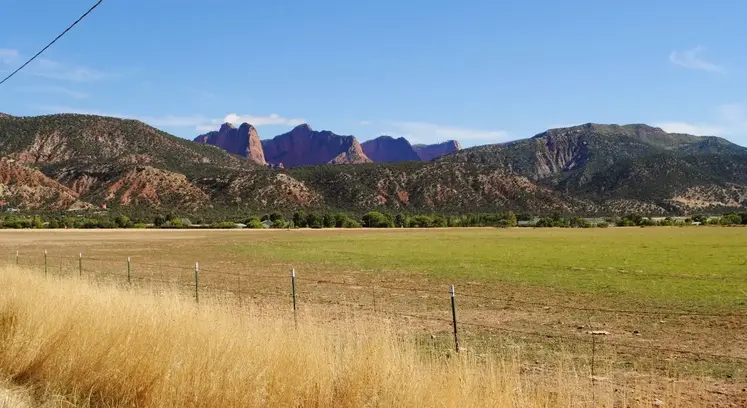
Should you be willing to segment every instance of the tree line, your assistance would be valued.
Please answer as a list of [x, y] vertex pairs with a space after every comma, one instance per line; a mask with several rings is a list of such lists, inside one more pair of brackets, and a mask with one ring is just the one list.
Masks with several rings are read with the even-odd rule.
[[557, 215], [537, 217], [524, 213], [516, 214], [510, 211], [495, 213], [484, 213], [457, 215], [392, 213], [372, 211], [360, 216], [343, 213], [325, 213], [298, 211], [288, 216], [279, 212], [245, 218], [214, 220], [207, 222], [200, 218], [191, 218], [173, 213], [153, 216], [150, 220], [142, 216], [132, 219], [126, 215], [65, 216], [4, 214], [0, 216], [0, 228], [23, 229], [54, 229], [63, 228], [86, 229], [131, 228], [157, 228], [168, 229], [191, 228], [217, 228], [221, 229], [238, 228], [261, 229], [267, 228], [284, 229], [307, 228], [317, 229], [330, 228], [431, 228], [454, 227], [490, 227], [507, 228], [519, 226], [542, 228], [603, 228], [611, 226], [680, 226], [696, 224], [707, 225], [747, 225], [747, 212], [729, 213], [716, 217], [696, 215], [686, 218], [676, 218], [670, 217], [656, 219], [635, 214], [599, 219], [590, 219], [577, 216], [565, 216]]

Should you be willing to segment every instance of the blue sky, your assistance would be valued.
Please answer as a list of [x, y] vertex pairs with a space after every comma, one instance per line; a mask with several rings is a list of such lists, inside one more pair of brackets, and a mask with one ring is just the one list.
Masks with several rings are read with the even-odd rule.
[[[373, 1], [121, 0], [105, 0], [99, 8], [25, 70], [0, 87], [0, 111], [19, 116], [74, 111], [135, 118], [183, 137], [192, 137], [227, 120], [252, 122], [265, 139], [306, 121], [315, 129], [355, 135], [362, 141], [384, 134], [408, 137], [414, 143], [457, 139], [467, 146], [529, 137], [548, 128], [583, 123], [648, 123], [673, 131], [718, 135], [747, 146], [747, 55], [742, 44], [747, 37], [746, 2], [646, 1], [497, 1], [385, 0]], [[0, 71], [7, 73], [36, 52], [95, 2], [91, 0], [5, 2], [0, 19]]]

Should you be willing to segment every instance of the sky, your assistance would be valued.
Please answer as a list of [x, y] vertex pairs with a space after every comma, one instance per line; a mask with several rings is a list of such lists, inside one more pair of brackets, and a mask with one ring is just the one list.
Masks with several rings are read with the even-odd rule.
[[[180, 137], [191, 138], [220, 126], [224, 121], [253, 123], [263, 138], [271, 138], [301, 123], [366, 140], [385, 134], [406, 137], [413, 143], [433, 143], [457, 138], [465, 147], [530, 137], [549, 128], [588, 123], [647, 123], [669, 131], [721, 136], [747, 146], [747, 56], [743, 46], [747, 33], [747, 2], [670, 0], [586, 1], [503, 1], [385, 0], [371, 1], [317, 0], [312, 1], [200, 0], [107, 0], [37, 60], [0, 87], [0, 112], [24, 116], [68, 112], [136, 118]], [[0, 75], [12, 72], [88, 9], [95, 0], [4, 1], [0, 15]]]

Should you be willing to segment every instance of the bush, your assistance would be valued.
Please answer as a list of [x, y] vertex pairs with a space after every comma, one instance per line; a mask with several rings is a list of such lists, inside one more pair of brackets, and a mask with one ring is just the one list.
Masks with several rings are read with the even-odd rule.
[[128, 228], [132, 225], [131, 224], [130, 218], [124, 215], [120, 215], [115, 218], [115, 221], [114, 221], [118, 228]]
[[385, 215], [379, 212], [373, 211], [363, 216], [363, 226], [369, 228], [388, 228], [391, 226], [390, 222]]
[[139, 229], [145, 229], [149, 226], [147, 224], [141, 223], [137, 223], [132, 225], [132, 228]]
[[255, 217], [256, 218], [251, 219], [246, 223], [247, 227], [247, 228], [254, 229], [264, 229], [265, 227], [260, 220]]
[[355, 220], [350, 218], [346, 218], [344, 222], [341, 226], [343, 228], [361, 228], [361, 224]]

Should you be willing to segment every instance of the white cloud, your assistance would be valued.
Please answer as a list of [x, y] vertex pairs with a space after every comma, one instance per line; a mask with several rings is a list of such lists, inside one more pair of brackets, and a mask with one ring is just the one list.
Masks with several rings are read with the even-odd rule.
[[669, 56], [670, 62], [676, 65], [691, 69], [702, 70], [719, 73], [724, 73], [725, 69], [724, 67], [708, 61], [698, 56], [701, 52], [705, 51], [704, 47], [698, 46], [689, 50], [681, 51], [672, 51]]
[[281, 125], [296, 126], [304, 123], [304, 119], [298, 118], [286, 118], [274, 113], [266, 116], [238, 115], [234, 113], [230, 113], [224, 118], [223, 122], [231, 123], [235, 125], [239, 125], [242, 123], [249, 123], [256, 127], [267, 125]]
[[30, 74], [34, 75], [54, 79], [77, 82], [88, 82], [101, 80], [110, 77], [115, 76], [95, 69], [83, 66], [71, 66], [57, 61], [41, 58], [31, 68]]
[[0, 49], [0, 66], [13, 63], [18, 60], [19, 54], [17, 50], [11, 49]]
[[83, 92], [78, 91], [59, 86], [50, 86], [46, 87], [27, 87], [19, 88], [19, 91], [23, 92], [36, 93], [52, 93], [65, 95], [73, 99], [79, 100], [83, 99], [87, 99], [89, 95]]
[[702, 136], [714, 136], [723, 134], [724, 130], [716, 125], [699, 123], [701, 124], [682, 122], [662, 122], [654, 125], [670, 133], [681, 133]]
[[223, 123], [229, 123], [233, 125], [238, 126], [245, 122], [257, 127], [268, 125], [277, 125], [296, 126], [305, 123], [305, 120], [301, 118], [287, 118], [274, 113], [266, 116], [243, 115], [239, 115], [235, 113], [230, 113], [222, 119], [214, 119], [210, 121], [210, 124], [202, 123], [196, 126], [196, 130], [200, 132], [205, 132], [217, 130]]
[[485, 143], [499, 143], [509, 140], [509, 134], [503, 130], [485, 130], [447, 126], [423, 122], [394, 121], [387, 123], [393, 130], [385, 134], [405, 137], [412, 143], [429, 143], [442, 142], [448, 140], [456, 140], [468, 144], [472, 142]]
[[[115, 74], [107, 73], [99, 70], [84, 66], [76, 66], [45, 58], [38, 58], [31, 63], [23, 70], [20, 73], [53, 79], [76, 82], [89, 82], [96, 81], [116, 76]], [[25, 59], [19, 51], [14, 49], [0, 49], [0, 68], [4, 71], [17, 68]]]
[[368, 126], [372, 125], [372, 122], [370, 121], [362, 120], [364, 121], [360, 121], [359, 124], [360, 125], [364, 126]]
[[663, 129], [668, 132], [679, 133], [685, 133], [697, 135], [714, 136], [726, 137], [738, 141], [743, 144], [747, 141], [747, 107], [742, 104], [724, 104], [715, 108], [711, 120], [707, 122], [701, 122], [697, 123], [682, 121], [662, 122], [654, 125]]

